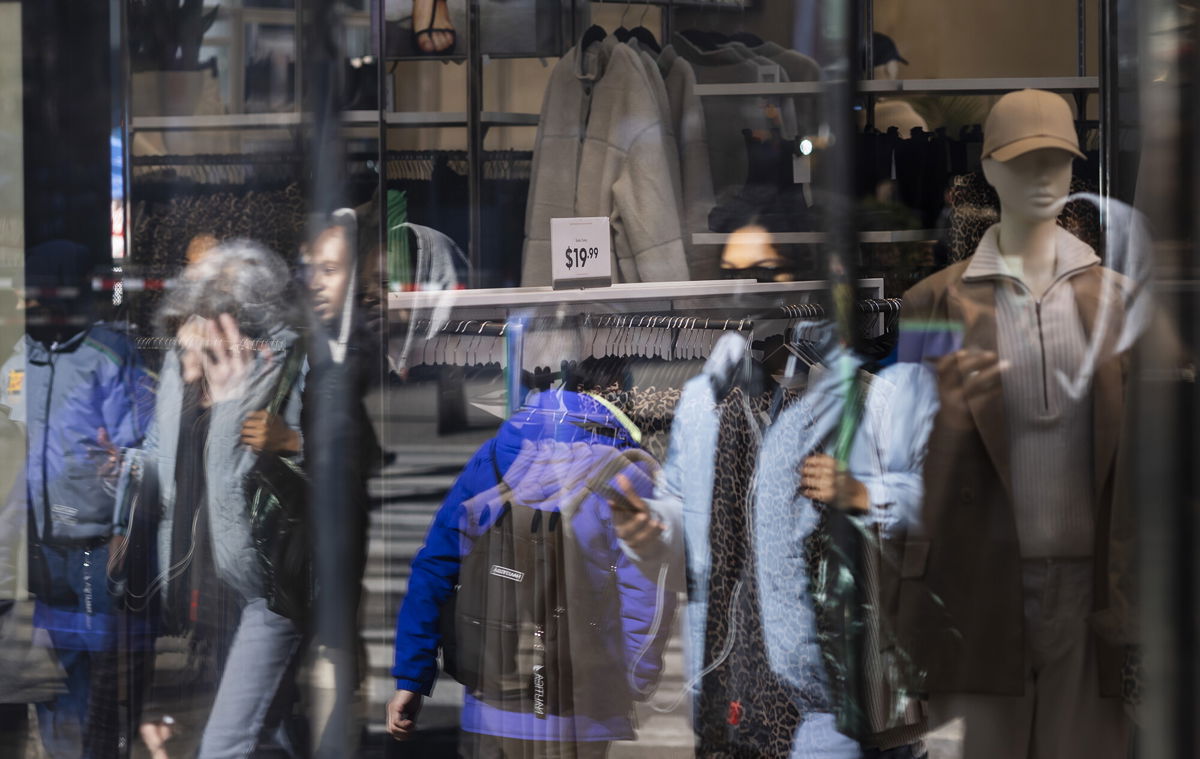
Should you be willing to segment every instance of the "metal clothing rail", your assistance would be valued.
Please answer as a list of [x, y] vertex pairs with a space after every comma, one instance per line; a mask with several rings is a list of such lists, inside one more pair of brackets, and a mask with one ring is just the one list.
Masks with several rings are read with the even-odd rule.
[[284, 152], [273, 151], [260, 153], [211, 154], [172, 154], [133, 156], [130, 164], [134, 166], [146, 166], [163, 167], [186, 166], [231, 165], [235, 166], [286, 163], [302, 164], [304, 159], [302, 154], [294, 151]]
[[744, 318], [727, 318], [691, 317], [656, 314], [584, 314], [582, 326], [599, 328], [666, 329], [736, 331], [752, 331], [754, 321]]
[[[824, 306], [816, 302], [781, 306], [774, 310], [740, 318], [682, 316], [670, 314], [605, 314], [583, 313], [576, 316], [563, 318], [545, 317], [521, 320], [525, 327], [547, 326], [559, 328], [569, 325], [573, 318], [578, 320], [579, 326], [597, 328], [668, 329], [703, 330], [748, 332], [754, 330], [755, 318], [818, 319], [825, 318], [828, 314]], [[511, 322], [484, 319], [459, 319], [442, 322], [438, 334], [505, 337]], [[855, 305], [859, 312], [865, 314], [898, 314], [903, 306], [900, 298], [880, 299], [859, 299]], [[428, 330], [435, 323], [427, 318], [406, 323], [418, 332]]]
[[[452, 320], [442, 323], [438, 330], [438, 334], [455, 334], [467, 336], [482, 336], [504, 337], [509, 326], [507, 322], [502, 322], [490, 320]], [[431, 319], [421, 319], [410, 322], [406, 326], [410, 326], [417, 332], [430, 330], [434, 323]]]
[[[866, 314], [899, 314], [902, 307], [902, 298], [886, 298], [884, 299], [863, 299], [856, 301], [856, 307], [859, 313]], [[818, 303], [808, 303], [806, 304], [788, 305], [779, 307], [777, 313], [784, 317], [792, 319], [817, 319], [824, 318], [828, 315], [824, 306]]]

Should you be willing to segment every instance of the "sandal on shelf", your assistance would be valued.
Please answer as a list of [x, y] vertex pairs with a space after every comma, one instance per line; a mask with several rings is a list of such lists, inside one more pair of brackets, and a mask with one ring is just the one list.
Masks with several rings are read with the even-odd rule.
[[[445, 6], [447, 0], [434, 0], [429, 18], [428, 25], [419, 31], [416, 27], [416, 18], [414, 13], [413, 21], [412, 42], [414, 51], [419, 55], [426, 55], [433, 56], [450, 54], [457, 45], [457, 31], [453, 28], [439, 28], [434, 26], [439, 4]], [[434, 33], [445, 33], [450, 35], [451, 39], [449, 46], [439, 49], [425, 50], [420, 47], [419, 42], [422, 37], [428, 35], [432, 43]], [[447, 17], [449, 12], [447, 7]]]

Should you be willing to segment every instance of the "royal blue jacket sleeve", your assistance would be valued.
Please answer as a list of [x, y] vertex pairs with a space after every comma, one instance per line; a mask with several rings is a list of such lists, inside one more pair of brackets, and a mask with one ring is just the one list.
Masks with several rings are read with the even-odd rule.
[[457, 582], [464, 550], [464, 534], [460, 527], [464, 502], [496, 484], [493, 463], [495, 441], [488, 441], [469, 461], [441, 506], [428, 532], [423, 546], [413, 561], [406, 595], [398, 614], [396, 626], [393, 675], [397, 689], [409, 690], [424, 695], [431, 694], [438, 673], [437, 653], [441, 643], [439, 624], [441, 607], [450, 599]]

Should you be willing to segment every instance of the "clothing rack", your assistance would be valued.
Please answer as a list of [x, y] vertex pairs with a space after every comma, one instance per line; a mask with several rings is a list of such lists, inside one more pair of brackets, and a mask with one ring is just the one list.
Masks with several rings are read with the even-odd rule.
[[[787, 305], [778, 307], [776, 314], [791, 319], [813, 319], [832, 318], [832, 314], [827, 314], [825, 307], [818, 303], [805, 303], [807, 304]], [[902, 298], [885, 298], [883, 299], [861, 299], [856, 302], [856, 307], [859, 313], [868, 314], [899, 314], [902, 307]]]
[[295, 153], [270, 152], [242, 154], [149, 155], [132, 157], [130, 169], [132, 176], [141, 182], [158, 184], [182, 181], [211, 186], [227, 186], [234, 189], [247, 183], [280, 183], [299, 181], [303, 171], [303, 157]]
[[[462, 176], [469, 176], [470, 162], [465, 151], [412, 150], [408, 151], [389, 151], [385, 157], [386, 179], [392, 180], [428, 181], [432, 178], [437, 164], [443, 161], [446, 168]], [[488, 152], [481, 158], [482, 179], [529, 179], [532, 171], [532, 153], [528, 151], [505, 150]]]
[[749, 319], [697, 317], [655, 314], [584, 314], [581, 326], [594, 328], [668, 329], [732, 331], [749, 331], [753, 329], [753, 321]]
[[261, 153], [178, 154], [146, 155], [133, 156], [130, 163], [134, 166], [148, 166], [165, 167], [188, 166], [231, 165], [236, 166], [287, 163], [300, 164], [305, 160], [303, 155], [295, 152], [265, 152]]
[[[519, 358], [522, 365], [541, 366], [555, 363], [542, 356], [526, 361], [525, 330], [542, 327], [548, 334], [557, 333], [554, 339], [542, 340], [531, 352], [543, 354], [559, 343], [574, 341], [574, 351], [593, 355], [619, 355], [672, 360], [705, 358], [723, 332], [754, 333], [754, 318], [732, 318], [629, 313], [623, 314], [582, 313], [573, 317], [561, 318], [544, 317], [504, 321], [484, 319], [460, 319], [443, 321], [426, 319], [411, 320], [402, 326], [410, 343], [405, 352], [406, 357], [415, 348], [410, 344], [416, 336], [437, 331], [416, 348], [421, 354], [417, 363], [454, 363], [456, 358], [465, 363], [506, 365], [508, 359], [496, 339], [483, 341], [479, 338], [504, 338], [510, 354]], [[827, 318], [827, 310], [820, 304], [799, 304], [780, 307], [758, 315], [769, 320], [784, 318], [791, 320]], [[899, 315], [902, 303], [898, 298], [859, 300], [856, 305], [860, 313]], [[712, 333], [701, 339], [679, 339], [688, 333]]]
[[[682, 316], [675, 314], [647, 313], [632, 313], [612, 314], [583, 313], [578, 315], [579, 326], [595, 328], [682, 329], [728, 331], [752, 331], [756, 319], [788, 319], [792, 320], [833, 318], [822, 303], [804, 303], [776, 307], [772, 310], [741, 318]], [[559, 328], [569, 325], [570, 318], [540, 317], [539, 318], [507, 321], [484, 319], [460, 319], [443, 321], [438, 329], [438, 334], [458, 334], [503, 337], [512, 324], [519, 323], [527, 327], [544, 325]], [[863, 314], [895, 315], [901, 313], [903, 301], [899, 298], [865, 298], [856, 301], [856, 309]], [[419, 319], [401, 323], [416, 331], [428, 331], [435, 322], [429, 319]]]

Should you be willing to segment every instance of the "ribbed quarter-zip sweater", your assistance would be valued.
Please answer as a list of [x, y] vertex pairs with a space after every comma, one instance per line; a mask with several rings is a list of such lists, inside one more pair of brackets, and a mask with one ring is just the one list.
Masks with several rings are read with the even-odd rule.
[[999, 249], [999, 224], [986, 231], [963, 277], [964, 281], [991, 280], [995, 286], [998, 357], [1010, 364], [1001, 379], [1012, 466], [1012, 498], [1022, 558], [1084, 558], [1092, 555], [1094, 539], [1092, 392], [1090, 376], [1080, 380], [1087, 350], [1087, 334], [1081, 321], [1070, 278], [1101, 263], [1093, 249], [1060, 227], [1055, 230], [1056, 262], [1053, 282], [1041, 297], [1036, 299], [1021, 279], [1011, 272]]

